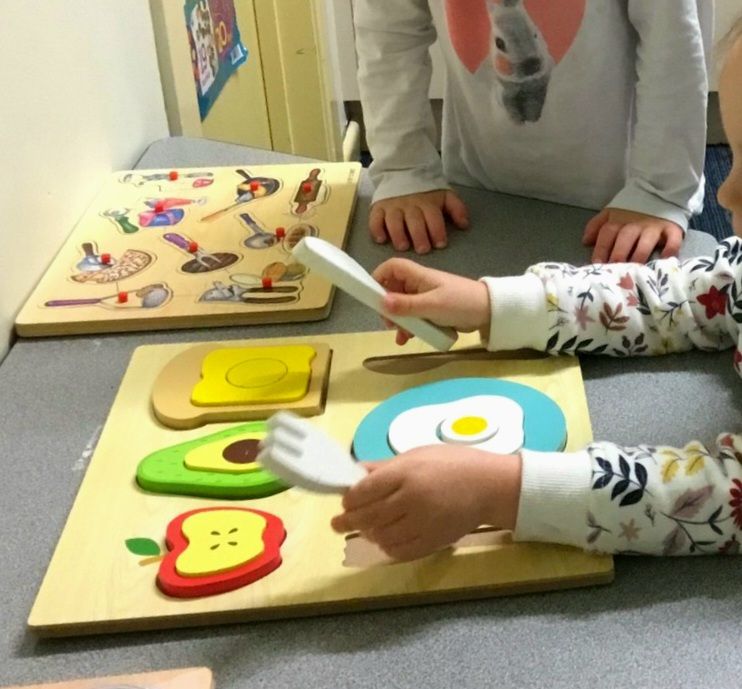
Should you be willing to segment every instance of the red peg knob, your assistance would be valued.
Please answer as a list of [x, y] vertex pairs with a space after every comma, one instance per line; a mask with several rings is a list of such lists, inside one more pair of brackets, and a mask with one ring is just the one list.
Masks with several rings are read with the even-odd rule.
[[154, 209], [156, 213], [162, 213], [166, 210], [165, 203], [162, 201], [157, 201]]
[[305, 182], [304, 184], [303, 182], [302, 189], [303, 193], [307, 194], [311, 193], [313, 189], [313, 185], [309, 182]]
[[273, 286], [273, 282], [271, 278], [269, 277], [263, 277], [262, 280], [262, 287], [267, 290], [271, 290]]
[[169, 173], [169, 180], [174, 181], [178, 180], [179, 174], [177, 171], [174, 170]]
[[102, 253], [100, 257], [100, 261], [102, 264], [107, 265], [111, 264], [111, 254], [109, 253]]
[[283, 227], [277, 227], [275, 233], [277, 238], [279, 239], [283, 239], [286, 235], [286, 229]]
[[260, 189], [260, 185], [261, 186], [259, 182], [254, 181], [250, 183], [250, 189], [252, 192], [256, 192]]
[[128, 293], [124, 291], [120, 291], [122, 292], [119, 292], [117, 297], [117, 301], [119, 304], [123, 304], [128, 302]]
[[195, 253], [198, 251], [199, 247], [197, 242], [193, 241], [190, 241], [188, 245], [188, 249], [189, 253]]

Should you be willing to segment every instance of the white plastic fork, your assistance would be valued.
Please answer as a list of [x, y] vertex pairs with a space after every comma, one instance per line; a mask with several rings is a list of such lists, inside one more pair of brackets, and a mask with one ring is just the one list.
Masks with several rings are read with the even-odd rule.
[[289, 484], [320, 493], [341, 493], [354, 485], [366, 475], [366, 471], [342, 448], [333, 440], [307, 421], [289, 412], [279, 412], [267, 421], [268, 433], [261, 443], [261, 449], [256, 460], [268, 470]]

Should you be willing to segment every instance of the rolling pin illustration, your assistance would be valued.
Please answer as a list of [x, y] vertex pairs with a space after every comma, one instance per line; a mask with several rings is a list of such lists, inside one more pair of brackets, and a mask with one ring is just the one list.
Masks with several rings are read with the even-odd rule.
[[323, 183], [319, 178], [321, 171], [319, 167], [311, 170], [308, 177], [302, 181], [294, 198], [294, 202], [296, 205], [295, 214], [301, 215], [307, 212], [310, 204], [316, 202]]

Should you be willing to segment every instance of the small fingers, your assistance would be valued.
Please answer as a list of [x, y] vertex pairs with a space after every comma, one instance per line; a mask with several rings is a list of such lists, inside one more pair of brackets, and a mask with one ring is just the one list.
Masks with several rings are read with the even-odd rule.
[[662, 258], [669, 258], [678, 256], [684, 237], [683, 231], [679, 226], [672, 224], [665, 231], [665, 245], [661, 255]]
[[385, 215], [386, 229], [389, 236], [395, 249], [399, 251], [407, 251], [410, 247], [405, 226], [404, 214], [401, 208], [394, 208], [387, 211]]
[[595, 263], [606, 263], [610, 255], [619, 231], [619, 226], [611, 223], [606, 223], [601, 228], [596, 240], [592, 260]]
[[384, 207], [376, 203], [371, 209], [369, 220], [369, 231], [372, 238], [376, 243], [382, 244], [387, 242], [389, 238], [386, 230], [385, 217], [385, 211]]
[[654, 228], [648, 228], [643, 231], [638, 239], [633, 253], [631, 257], [632, 262], [645, 264], [657, 247], [661, 237], [661, 230]]
[[583, 237], [583, 244], [586, 246], [593, 246], [595, 243], [599, 232], [601, 228], [607, 221], [609, 214], [609, 210], [605, 209], [595, 216], [587, 223]]
[[331, 522], [333, 529], [341, 533], [355, 531], [364, 532], [375, 532], [391, 527], [405, 517], [404, 506], [393, 499], [380, 501], [353, 511], [348, 511], [335, 517]]
[[397, 472], [379, 467], [346, 492], [342, 501], [343, 508], [347, 513], [386, 499], [393, 495], [400, 487], [400, 478]]
[[445, 211], [451, 219], [456, 227], [461, 230], [468, 229], [469, 225], [469, 216], [467, 206], [455, 192], [448, 191], [445, 196], [444, 205]]
[[608, 262], [613, 263], [626, 262], [631, 254], [639, 238], [642, 234], [642, 227], [637, 224], [626, 224], [617, 233], [613, 247], [608, 258]]
[[427, 230], [434, 247], [441, 250], [447, 246], [447, 235], [445, 221], [442, 212], [438, 207], [431, 205], [425, 205], [422, 210], [427, 226]]
[[430, 238], [428, 234], [428, 228], [425, 216], [419, 206], [413, 206], [405, 209], [404, 216], [404, 220], [408, 234], [412, 242], [414, 250], [419, 254], [428, 254], [431, 250]]

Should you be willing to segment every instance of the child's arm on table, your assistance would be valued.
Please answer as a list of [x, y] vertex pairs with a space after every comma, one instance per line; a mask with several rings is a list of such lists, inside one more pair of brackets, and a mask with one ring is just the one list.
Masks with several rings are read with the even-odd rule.
[[468, 225], [467, 209], [456, 194], [450, 190], [436, 146], [436, 128], [428, 95], [432, 72], [429, 48], [437, 37], [427, 0], [408, 0], [404, 2], [384, 3], [377, 0], [355, 0], [354, 17], [359, 65], [359, 79], [366, 132], [374, 158], [369, 175], [376, 186], [369, 230], [376, 241], [383, 242], [390, 238], [396, 250], [407, 250], [409, 246], [408, 232], [416, 252], [425, 253], [433, 246], [440, 248], [446, 245], [445, 212], [460, 229]]
[[[625, 449], [609, 443], [595, 443], [576, 453], [521, 452], [519, 456], [495, 457], [451, 447], [422, 448], [374, 467], [370, 476], [344, 496], [345, 513], [332, 523], [339, 530], [359, 530], [400, 560], [420, 557], [466, 534], [476, 521], [514, 529], [515, 539], [557, 542], [600, 551], [676, 555], [738, 551], [737, 532], [742, 526], [742, 436], [721, 435], [714, 453], [695, 442], [682, 449], [647, 446]], [[491, 303], [491, 317], [482, 310], [482, 284], [396, 259], [381, 266], [374, 276], [388, 288], [399, 292], [386, 299], [390, 313], [423, 316], [466, 330], [485, 329], [492, 349], [532, 347], [553, 353], [591, 353], [618, 356], [650, 355], [692, 349], [721, 349], [733, 345], [734, 320], [742, 318], [742, 292], [739, 285], [742, 245], [735, 240], [721, 244], [714, 259], [697, 259], [680, 264], [674, 259], [644, 266], [629, 265], [574, 267], [541, 263], [520, 277], [484, 280]], [[742, 359], [739, 350], [735, 355], [735, 368]]]
[[699, 192], [703, 175], [706, 135], [707, 80], [704, 48], [696, 0], [628, 0], [629, 19], [637, 34], [636, 124], [629, 154], [629, 176], [625, 186], [603, 211], [588, 224], [584, 238], [586, 244], [595, 246], [592, 259], [595, 263], [628, 261], [646, 262], [657, 246], [664, 246], [663, 257], [676, 256], [691, 214], [700, 210]]

